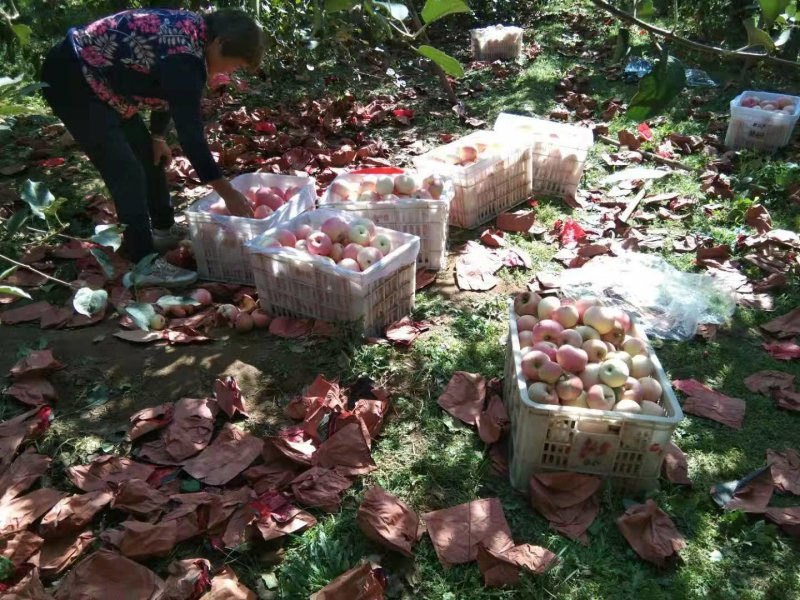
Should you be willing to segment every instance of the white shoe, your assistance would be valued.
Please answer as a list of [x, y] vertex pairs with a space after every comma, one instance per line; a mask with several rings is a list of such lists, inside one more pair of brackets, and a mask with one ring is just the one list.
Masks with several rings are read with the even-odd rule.
[[135, 286], [138, 287], [147, 287], [154, 286], [170, 288], [174, 288], [185, 287], [194, 283], [197, 279], [197, 273], [189, 270], [178, 267], [166, 261], [162, 256], [155, 260], [147, 273], [140, 275], [133, 281], [131, 272], [127, 273], [123, 278], [123, 284], [127, 287]]

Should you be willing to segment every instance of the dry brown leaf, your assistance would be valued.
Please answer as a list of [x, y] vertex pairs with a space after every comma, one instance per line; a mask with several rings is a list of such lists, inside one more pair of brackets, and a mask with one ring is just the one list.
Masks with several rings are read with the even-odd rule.
[[4, 394], [15, 398], [22, 403], [33, 406], [39, 406], [52, 403], [57, 399], [57, 393], [53, 385], [45, 379], [37, 377], [27, 377], [19, 381], [16, 381], [4, 391]]
[[16, 498], [5, 503], [0, 510], [0, 536], [8, 535], [25, 529], [52, 508], [65, 494], [57, 490], [48, 488], [42, 488]]
[[378, 468], [372, 459], [369, 445], [359, 424], [351, 423], [336, 432], [319, 446], [311, 461], [312, 465], [324, 468], [335, 469], [341, 474], [348, 477], [366, 474]]
[[118, 548], [121, 554], [130, 558], [135, 559], [168, 555], [178, 543], [178, 529], [176, 520], [168, 520], [154, 524], [140, 521], [125, 521], [121, 523], [114, 529], [105, 529], [100, 538]]
[[156, 406], [143, 409], [133, 414], [130, 418], [130, 426], [128, 432], [128, 439], [133, 441], [146, 434], [164, 427], [168, 425], [172, 419], [174, 408], [174, 404], [171, 402]]
[[20, 307], [10, 309], [0, 312], [0, 322], [5, 325], [13, 325], [21, 323], [31, 322], [39, 320], [42, 316], [54, 309], [47, 301], [39, 301]]
[[49, 457], [35, 453], [32, 449], [28, 449], [16, 458], [9, 468], [4, 471], [0, 469], [0, 506], [13, 499], [25, 491], [43, 475], [47, 472], [51, 461]]
[[684, 412], [716, 421], [736, 429], [741, 429], [746, 409], [746, 405], [743, 400], [727, 396], [713, 390], [693, 379], [687, 380], [673, 380], [673, 386], [688, 396], [683, 405]]
[[48, 577], [53, 577], [58, 575], [73, 564], [88, 548], [95, 540], [94, 535], [90, 529], [81, 533], [75, 533], [60, 537], [46, 540], [41, 550], [39, 565], [41, 572]]
[[744, 380], [744, 384], [750, 391], [764, 395], [769, 396], [774, 389], [784, 389], [789, 390], [794, 388], [795, 377], [791, 374], [779, 371], [769, 370], [755, 372]]
[[552, 528], [564, 535], [587, 544], [588, 540], [586, 532], [599, 512], [599, 503], [598, 492], [602, 483], [599, 477], [577, 473], [561, 472], [533, 474], [530, 483], [530, 501], [532, 506], [550, 522]]
[[213, 399], [207, 398], [203, 399], [183, 398], [175, 403], [171, 422], [161, 434], [158, 440], [145, 444], [141, 448], [139, 455], [142, 458], [158, 464], [175, 465], [180, 465], [188, 459], [207, 447], [213, 434], [214, 421], [218, 411], [218, 405]]
[[484, 578], [484, 586], [489, 587], [501, 587], [507, 585], [515, 585], [519, 579], [519, 569], [523, 568], [535, 574], [542, 574], [557, 560], [555, 554], [544, 548], [527, 544], [523, 544], [502, 552], [498, 552], [487, 549], [484, 545], [479, 546], [477, 559], [480, 570]]
[[774, 334], [778, 337], [792, 337], [800, 335], [800, 308], [797, 308], [787, 313], [760, 326], [766, 331]]
[[374, 541], [409, 557], [413, 556], [412, 547], [424, 535], [425, 529], [416, 513], [403, 502], [394, 496], [388, 493], [379, 486], [375, 485], [366, 492], [357, 514], [357, 522], [362, 532], [369, 538]]
[[211, 581], [211, 589], [199, 598], [199, 600], [258, 600], [257, 596], [245, 586], [239, 582], [237, 576], [230, 566], [225, 566], [222, 570], [215, 575]]
[[783, 532], [792, 537], [800, 537], [800, 507], [781, 508], [773, 507], [766, 510], [765, 516], [768, 520], [776, 524]]
[[[766, 511], [774, 490], [774, 485], [771, 473], [769, 469], [765, 469], [764, 472], [748, 482], [744, 485], [738, 484], [731, 498], [723, 507], [727, 510], [740, 510], [747, 513], [762, 514]], [[713, 496], [717, 491], [717, 486], [712, 486], [710, 492]]]
[[76, 487], [86, 492], [111, 489], [111, 484], [118, 484], [131, 479], [138, 479], [147, 480], [156, 468], [151, 465], [146, 465], [125, 457], [110, 455], [101, 455], [93, 460], [87, 465], [70, 467], [67, 471], [68, 477]]
[[780, 341], [776, 342], [764, 343], [761, 346], [775, 358], [779, 360], [792, 360], [800, 358], [800, 346], [791, 341]]
[[30, 560], [40, 549], [44, 542], [42, 538], [30, 531], [24, 530], [4, 539], [0, 539], [0, 556], [7, 558], [17, 569]]
[[84, 494], [68, 496], [62, 499], [43, 517], [40, 527], [40, 533], [47, 539], [63, 536], [70, 533], [83, 530], [92, 520], [97, 513], [110, 503], [114, 494], [108, 490], [98, 490]]
[[767, 461], [769, 465], [775, 489], [782, 493], [788, 493], [796, 495], [800, 495], [800, 454], [795, 450], [791, 448], [787, 448], [782, 451], [767, 450]]
[[454, 373], [447, 387], [438, 400], [438, 404], [451, 415], [470, 425], [475, 425], [476, 417], [482, 412], [486, 390], [486, 381], [481, 375], [459, 371]]
[[225, 379], [217, 379], [214, 384], [214, 395], [218, 405], [229, 417], [233, 417], [237, 412], [246, 417], [248, 416], [241, 392], [233, 376]]
[[264, 438], [264, 448], [263, 455], [265, 462], [270, 463], [274, 458], [282, 456], [299, 465], [311, 465], [311, 459], [316, 449], [314, 442], [301, 427], [292, 427], [282, 429], [276, 437], [270, 437]]
[[678, 446], [671, 442], [665, 449], [664, 461], [662, 464], [662, 473], [665, 479], [670, 482], [677, 485], [691, 485], [691, 481], [688, 477], [688, 464], [686, 455]]
[[645, 504], [636, 505], [627, 509], [624, 515], [617, 519], [617, 524], [623, 535], [634, 550], [641, 558], [659, 566], [665, 566], [668, 560], [680, 550], [686, 547], [685, 539], [678, 531], [671, 519], [652, 499], [648, 499]]
[[184, 471], [196, 479], [210, 485], [224, 485], [230, 481], [248, 467], [262, 451], [263, 447], [262, 440], [235, 427], [231, 423], [226, 423], [212, 443], [198, 455], [188, 460], [183, 466]]
[[34, 568], [21, 579], [18, 583], [7, 590], [7, 595], [10, 600], [53, 600], [53, 596], [46, 592], [39, 577], [38, 569]]
[[423, 515], [430, 536], [440, 562], [445, 566], [467, 563], [477, 559], [479, 544], [489, 549], [498, 552], [506, 551], [514, 545], [499, 499], [492, 498], [478, 500], [440, 510], [427, 513]]
[[140, 519], [149, 520], [160, 515], [165, 510], [170, 500], [170, 496], [154, 488], [145, 481], [138, 479], [132, 479], [116, 486], [116, 493], [111, 504], [112, 508], [126, 512]]
[[755, 204], [748, 209], [745, 215], [745, 222], [747, 225], [755, 228], [760, 235], [768, 232], [772, 229], [772, 222], [770, 214], [764, 206], [759, 204]]
[[172, 561], [168, 568], [169, 576], [165, 583], [163, 594], [158, 600], [190, 600], [207, 591], [211, 584], [210, 573], [211, 564], [207, 559], [199, 558]]
[[292, 492], [299, 503], [312, 508], [317, 507], [332, 514], [337, 511], [341, 502], [341, 494], [352, 485], [352, 481], [335, 470], [318, 467], [312, 467], [304, 472], [291, 482]]
[[504, 212], [497, 216], [496, 225], [498, 229], [508, 232], [527, 233], [535, 225], [536, 217], [535, 212], [531, 211]]
[[129, 598], [139, 600], [158, 600], [164, 585], [163, 581], [149, 569], [112, 551], [102, 549], [89, 556], [68, 573], [59, 586], [55, 594], [56, 600], [78, 600], [114, 598], [118, 599]]
[[45, 350], [33, 351], [24, 358], [17, 362], [10, 370], [10, 375], [16, 380], [35, 377], [44, 377], [64, 368], [64, 364], [53, 357], [52, 350], [46, 348]]
[[508, 428], [510, 421], [504, 404], [500, 397], [495, 394], [490, 397], [487, 408], [476, 416], [475, 423], [477, 427], [479, 436], [484, 443], [491, 444], [497, 442], [500, 438], [503, 432]]
[[387, 581], [382, 569], [373, 563], [366, 562], [361, 565], [347, 571], [336, 578], [318, 592], [310, 596], [310, 600], [383, 600]]
[[430, 324], [426, 322], [416, 322], [407, 316], [388, 326], [385, 332], [386, 339], [396, 344], [407, 347], [411, 345], [421, 334], [430, 329]]

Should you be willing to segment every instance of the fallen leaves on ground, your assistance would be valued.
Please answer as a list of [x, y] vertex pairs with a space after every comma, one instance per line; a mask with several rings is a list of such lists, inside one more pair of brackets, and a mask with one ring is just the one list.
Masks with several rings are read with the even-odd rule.
[[673, 386], [688, 396], [683, 405], [684, 412], [716, 421], [736, 429], [741, 429], [746, 409], [746, 405], [743, 400], [727, 396], [708, 387], [693, 379], [687, 380], [673, 380]]
[[476, 419], [482, 411], [486, 392], [486, 381], [481, 375], [459, 371], [454, 373], [446, 388], [438, 400], [438, 404], [451, 415], [470, 425], [476, 425]]
[[688, 477], [688, 463], [686, 455], [679, 447], [671, 441], [665, 449], [664, 461], [662, 464], [662, 473], [665, 479], [670, 482], [677, 485], [691, 485], [691, 481]]
[[139, 453], [139, 457], [158, 464], [174, 465], [182, 463], [207, 447], [213, 434], [214, 420], [218, 411], [218, 404], [213, 399], [203, 399], [183, 398], [176, 402], [172, 411], [171, 421], [162, 432], [157, 440], [143, 444]]
[[648, 499], [645, 504], [635, 505], [627, 509], [623, 516], [617, 518], [617, 524], [623, 535], [634, 550], [641, 558], [659, 566], [665, 566], [668, 560], [680, 550], [686, 547], [686, 542], [671, 519], [652, 499]]
[[510, 420], [504, 404], [499, 395], [493, 394], [489, 400], [487, 408], [478, 414], [475, 418], [475, 423], [481, 440], [488, 444], [496, 443], [510, 424]]
[[763, 370], [752, 374], [743, 380], [745, 385], [752, 392], [769, 396], [773, 389], [794, 389], [795, 376], [781, 371], [767, 370]]
[[385, 334], [386, 339], [398, 345], [404, 346], [408, 347], [423, 333], [430, 329], [430, 324], [426, 322], [416, 322], [407, 316], [387, 327]]
[[551, 527], [563, 535], [579, 541], [585, 545], [589, 543], [586, 532], [599, 512], [599, 499], [598, 494], [602, 481], [599, 477], [577, 473], [561, 472], [533, 474], [530, 483], [530, 503], [537, 511], [550, 521]]
[[42, 536], [46, 538], [52, 538], [83, 530], [92, 520], [96, 514], [110, 503], [114, 496], [112, 492], [107, 490], [98, 490], [82, 494], [68, 496], [58, 501], [42, 519], [39, 530]]
[[11, 534], [25, 529], [50, 510], [65, 494], [57, 490], [49, 488], [41, 488], [27, 494], [8, 501], [0, 506], [0, 536]]
[[800, 358], [800, 346], [793, 342], [787, 341], [778, 341], [774, 342], [764, 343], [761, 346], [774, 357], [779, 360], [792, 360]]
[[710, 491], [713, 499], [718, 505], [727, 510], [740, 510], [747, 513], [761, 514], [765, 512], [774, 491], [774, 485], [769, 467], [764, 467], [739, 480], [718, 484], [712, 487]]
[[796, 538], [800, 537], [800, 507], [793, 507], [785, 508], [771, 507], [766, 510], [765, 515], [766, 519], [776, 524], [783, 532], [792, 537]]
[[6, 470], [0, 469], [0, 508], [5, 503], [15, 498], [32, 486], [39, 478], [47, 472], [51, 461], [49, 457], [35, 453], [32, 449], [28, 449], [17, 457]]
[[154, 470], [154, 466], [139, 463], [129, 458], [112, 455], [101, 455], [92, 460], [88, 465], [74, 466], [67, 469], [67, 475], [74, 485], [85, 492], [112, 489], [112, 484], [119, 484], [132, 479], [138, 479], [147, 480]]
[[387, 582], [386, 576], [379, 566], [369, 561], [347, 571], [340, 575], [319, 591], [310, 596], [310, 600], [383, 600]]
[[543, 574], [557, 560], [556, 555], [547, 549], [529, 544], [523, 544], [501, 552], [491, 550], [482, 545], [479, 546], [477, 560], [486, 587], [499, 587], [518, 584], [519, 579], [519, 570], [524, 569], [535, 574]]
[[218, 405], [229, 417], [233, 417], [237, 412], [246, 417], [248, 416], [244, 403], [241, 391], [233, 377], [228, 377], [225, 379], [217, 379], [214, 384], [214, 395]]
[[514, 546], [510, 530], [504, 515], [501, 502], [496, 498], [472, 501], [449, 508], [426, 513], [423, 516], [439, 560], [445, 567], [471, 562], [477, 559], [479, 546], [498, 552], [502, 552]]
[[53, 577], [60, 574], [74, 563], [91, 545], [96, 540], [91, 530], [82, 532], [70, 534], [60, 537], [48, 539], [42, 547], [39, 559], [39, 567], [43, 575]]
[[773, 334], [780, 338], [792, 337], [800, 335], [800, 308], [796, 308], [788, 313], [761, 325], [761, 328], [768, 332]]
[[421, 538], [425, 531], [425, 526], [421, 523], [417, 514], [398, 498], [388, 493], [379, 486], [375, 485], [366, 492], [357, 514], [357, 522], [360, 529], [367, 537], [376, 542], [409, 557], [413, 556], [412, 549], [413, 545]]
[[770, 470], [775, 489], [782, 493], [788, 493], [796, 495], [800, 495], [800, 454], [794, 449], [788, 448], [781, 451], [767, 450], [767, 461], [770, 466]]
[[202, 481], [208, 485], [225, 485], [249, 466], [261, 452], [263, 447], [262, 440], [237, 428], [227, 422], [212, 443], [198, 455], [185, 462], [183, 467], [186, 472], [196, 479]]
[[102, 548], [82, 561], [62, 580], [55, 594], [56, 600], [83, 600], [87, 598], [135, 598], [139, 600], [157, 600], [164, 586], [164, 582], [149, 569], [117, 553]]
[[205, 558], [191, 558], [173, 561], [168, 568], [169, 576], [165, 583], [163, 593], [159, 600], [188, 600], [204, 593], [210, 587], [211, 581], [210, 575], [211, 563]]

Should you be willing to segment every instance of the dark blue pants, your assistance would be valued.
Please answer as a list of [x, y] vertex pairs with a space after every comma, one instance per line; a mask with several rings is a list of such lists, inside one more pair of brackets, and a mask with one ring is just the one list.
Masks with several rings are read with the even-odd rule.
[[151, 227], [166, 229], [174, 223], [174, 213], [170, 200], [164, 168], [153, 164], [152, 142], [148, 128], [139, 114], [127, 120], [98, 98], [85, 81], [77, 59], [69, 43], [65, 40], [50, 51], [43, 65], [41, 79], [50, 86], [43, 89], [43, 93], [52, 110], [62, 121], [80, 147], [99, 171], [115, 204], [119, 222], [125, 225], [124, 246], [130, 260], [137, 261], [154, 251]]

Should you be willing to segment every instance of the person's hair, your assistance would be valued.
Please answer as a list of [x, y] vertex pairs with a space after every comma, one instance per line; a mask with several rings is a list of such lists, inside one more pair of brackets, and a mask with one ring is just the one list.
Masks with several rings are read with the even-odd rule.
[[216, 37], [221, 39], [221, 51], [226, 56], [244, 59], [253, 70], [260, 65], [265, 51], [265, 39], [263, 31], [257, 22], [245, 12], [235, 9], [221, 9], [204, 16], [207, 32], [207, 42], [211, 43]]

